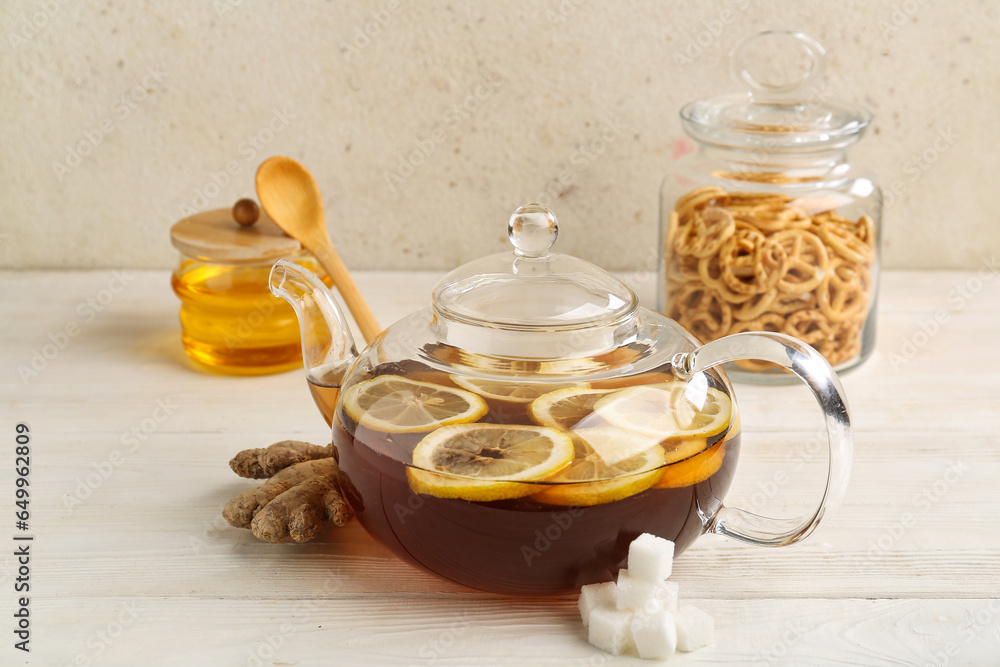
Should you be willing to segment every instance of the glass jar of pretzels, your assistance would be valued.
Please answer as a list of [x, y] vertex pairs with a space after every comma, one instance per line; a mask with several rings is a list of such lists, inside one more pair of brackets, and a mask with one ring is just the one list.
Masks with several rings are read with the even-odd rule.
[[[661, 245], [659, 309], [705, 342], [744, 331], [768, 331], [789, 334], [815, 347], [839, 371], [855, 367], [870, 355], [874, 342], [882, 193], [869, 175], [848, 161], [847, 149], [863, 135], [873, 116], [866, 109], [831, 100], [819, 83], [825, 66], [825, 52], [818, 43], [801, 33], [769, 32], [754, 36], [736, 47], [730, 57], [732, 73], [750, 92], [694, 101], [679, 112], [686, 132], [697, 141], [697, 149], [676, 162], [661, 189]], [[727, 369], [731, 377], [752, 381], [782, 381], [789, 376], [769, 363], [741, 360]]]

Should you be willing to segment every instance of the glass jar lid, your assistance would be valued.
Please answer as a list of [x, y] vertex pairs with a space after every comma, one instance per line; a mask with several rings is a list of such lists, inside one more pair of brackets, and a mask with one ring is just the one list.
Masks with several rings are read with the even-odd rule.
[[433, 295], [434, 308], [438, 314], [453, 322], [510, 331], [563, 331], [616, 325], [631, 317], [638, 307], [638, 298], [622, 281], [591, 263], [574, 257], [549, 251], [558, 236], [558, 221], [550, 210], [537, 204], [528, 204], [517, 209], [508, 222], [508, 236], [514, 248], [513, 252], [494, 254], [462, 265], [448, 274], [436, 285]]
[[[729, 94], [691, 102], [681, 109], [680, 114], [685, 131], [700, 142], [726, 147], [787, 151], [843, 147], [859, 139], [872, 120], [872, 114], [866, 108], [834, 100], [822, 83], [826, 65], [825, 50], [816, 40], [802, 33], [786, 31], [766, 31], [750, 37], [737, 46], [730, 54], [730, 68], [733, 78], [748, 88], [745, 93]], [[805, 57], [795, 58], [797, 52]]]

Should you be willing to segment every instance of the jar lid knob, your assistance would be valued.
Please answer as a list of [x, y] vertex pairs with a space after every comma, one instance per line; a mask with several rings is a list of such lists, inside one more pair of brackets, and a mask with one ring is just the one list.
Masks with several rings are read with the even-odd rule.
[[529, 203], [518, 208], [509, 219], [508, 228], [508, 236], [518, 256], [536, 258], [545, 256], [556, 240], [558, 233], [558, 222], [552, 211], [545, 207], [534, 203]]
[[244, 227], [248, 227], [254, 225], [260, 217], [260, 209], [258, 204], [252, 199], [244, 198], [237, 201], [232, 208], [232, 214], [235, 221], [240, 225]]
[[[753, 102], [763, 104], [801, 102], [817, 97], [816, 91], [810, 91], [809, 86], [822, 77], [826, 66], [826, 52], [820, 43], [811, 37], [800, 32], [773, 30], [759, 33], [744, 40], [734, 48], [730, 55], [731, 76], [749, 88]], [[805, 52], [805, 58], [795, 58], [794, 54]]]

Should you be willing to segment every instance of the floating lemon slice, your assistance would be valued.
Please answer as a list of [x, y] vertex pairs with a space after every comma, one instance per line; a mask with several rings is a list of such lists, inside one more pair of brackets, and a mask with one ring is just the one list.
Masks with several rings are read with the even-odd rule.
[[734, 417], [728, 433], [724, 439], [718, 442], [710, 448], [694, 456], [668, 466], [662, 480], [657, 484], [657, 488], [675, 488], [693, 485], [706, 479], [717, 472], [723, 463], [726, 453], [726, 444], [731, 441], [732, 435], [740, 432], [740, 421], [738, 413]]
[[[598, 426], [602, 419], [588, 419], [598, 400], [616, 390], [610, 389], [593, 389], [575, 386], [562, 388], [545, 394], [535, 399], [528, 408], [531, 418], [540, 425], [567, 430], [577, 426]], [[585, 420], [589, 423], [581, 424]]]
[[425, 432], [449, 425], [476, 421], [488, 412], [488, 408], [484, 400], [474, 393], [433, 383], [418, 381], [395, 375], [382, 375], [358, 383], [348, 388], [343, 395], [343, 406], [348, 415], [360, 425], [373, 430], [389, 433], [414, 433]]
[[483, 502], [522, 497], [537, 491], [537, 485], [526, 483], [538, 481], [554, 475], [570, 464], [574, 456], [574, 444], [569, 436], [555, 429], [537, 426], [494, 424], [460, 424], [441, 428], [425, 436], [413, 450], [413, 468], [407, 468], [407, 474], [411, 487], [415, 492], [441, 497]]
[[[616, 501], [636, 494], [653, 486], [663, 477], [666, 460], [663, 447], [649, 437], [612, 427], [578, 429], [574, 433], [575, 455], [574, 463], [566, 470], [548, 479], [552, 484], [532, 497], [542, 503], [566, 506], [591, 506]], [[644, 442], [646, 448], [609, 464], [600, 452], [627, 452], [632, 450]]]
[[[495, 380], [456, 375], [452, 375], [451, 379], [454, 383], [462, 388], [480, 395], [486, 398], [504, 402], [525, 404], [533, 401], [542, 395], [567, 386], [566, 382], [559, 383], [519, 382]], [[589, 386], [583, 385], [575, 382], [575, 386]]]
[[708, 448], [707, 438], [697, 437], [683, 437], [681, 438], [674, 438], [667, 440], [662, 443], [664, 450], [666, 459], [668, 463], [673, 464], [684, 461], [702, 453]]
[[731, 421], [732, 405], [728, 395], [708, 386], [687, 382], [668, 382], [660, 384], [639, 386], [618, 391], [599, 400], [594, 407], [594, 411], [612, 425], [665, 440], [673, 438], [702, 438], [712, 436], [725, 430]]
[[676, 377], [669, 373], [656, 371], [643, 374], [606, 379], [593, 382], [592, 387], [599, 389], [622, 389], [631, 387], [675, 381]]
[[697, 455], [673, 464], [666, 467], [664, 476], [655, 486], [659, 488], [676, 488], [690, 486], [705, 480], [719, 470], [725, 457], [725, 441], [720, 441], [709, 449]]

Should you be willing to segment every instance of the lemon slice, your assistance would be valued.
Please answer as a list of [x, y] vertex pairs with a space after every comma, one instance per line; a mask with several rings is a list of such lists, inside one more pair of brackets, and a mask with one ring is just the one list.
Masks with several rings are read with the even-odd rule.
[[667, 462], [673, 464], [680, 462], [700, 454], [705, 451], [708, 447], [707, 439], [700, 437], [684, 437], [668, 439], [662, 443], [664, 449]]
[[655, 442], [643, 450], [609, 464], [598, 451], [625, 451], [635, 446], [637, 437], [643, 438], [647, 444], [650, 438], [611, 427], [580, 429], [574, 433], [575, 448], [575, 461], [569, 468], [546, 480], [552, 484], [532, 497], [542, 503], [566, 506], [591, 506], [615, 501], [634, 495], [655, 485], [664, 475], [666, 460], [664, 449]]
[[[659, 439], [646, 434], [625, 430], [612, 426], [604, 426], [592, 428], [576, 428], [573, 433], [577, 446], [577, 455], [580, 455], [580, 441], [584, 444], [583, 457], [591, 456], [595, 457], [608, 466], [614, 466], [627, 459], [645, 452], [655, 447], [663, 453]], [[667, 461], [664, 455], [663, 463]]]
[[[568, 383], [536, 382], [519, 382], [487, 379], [456, 375], [452, 375], [450, 379], [458, 386], [487, 398], [504, 402], [526, 404], [549, 392], [566, 387]], [[588, 386], [578, 383], [573, 383], [577, 386]]]
[[670, 373], [657, 371], [653, 372], [649, 372], [638, 375], [626, 376], [596, 381], [592, 383], [593, 388], [606, 389], [622, 389], [634, 386], [639, 386], [653, 384], [659, 384], [676, 380], [676, 377]]
[[[567, 430], [579, 425], [583, 427], [598, 426], [601, 419], [587, 419], [592, 412], [597, 401], [616, 390], [610, 389], [593, 389], [575, 386], [562, 388], [545, 394], [535, 399], [528, 408], [531, 418], [540, 425]], [[587, 423], [582, 423], [585, 419]]]
[[662, 479], [656, 484], [656, 488], [676, 488], [690, 486], [705, 480], [719, 470], [725, 457], [725, 441], [720, 441], [709, 449], [699, 454], [668, 466]]
[[574, 445], [570, 436], [554, 429], [537, 426], [482, 423], [453, 425], [441, 428], [425, 436], [413, 450], [413, 467], [406, 469], [410, 485], [415, 492], [441, 497], [483, 502], [522, 497], [537, 491], [537, 485], [524, 483], [546, 479], [570, 464], [574, 456]]
[[343, 394], [343, 406], [348, 415], [360, 425], [373, 430], [389, 433], [414, 433], [425, 432], [449, 425], [476, 421], [488, 412], [488, 407], [483, 399], [474, 393], [433, 383], [418, 381], [395, 375], [381, 375], [349, 387]]
[[738, 414], [733, 418], [729, 431], [724, 439], [718, 442], [710, 448], [694, 456], [668, 466], [665, 474], [661, 481], [657, 483], [656, 488], [675, 488], [693, 485], [706, 479], [717, 472], [723, 463], [726, 453], [726, 443], [730, 442], [733, 435], [740, 432], [740, 420]]
[[639, 386], [618, 391], [599, 400], [594, 407], [595, 412], [611, 424], [624, 429], [642, 433], [665, 440], [672, 438], [701, 438], [717, 434], [726, 429], [731, 420], [732, 406], [730, 399], [725, 393], [708, 386], [691, 382], [669, 382], [660, 384]]

